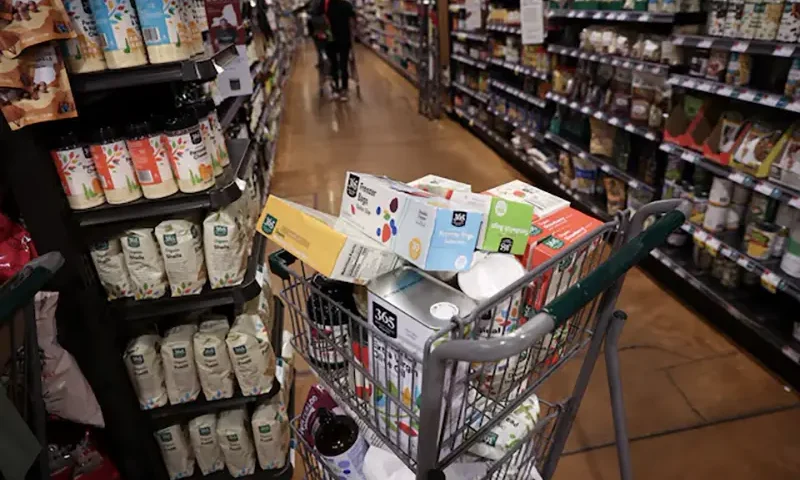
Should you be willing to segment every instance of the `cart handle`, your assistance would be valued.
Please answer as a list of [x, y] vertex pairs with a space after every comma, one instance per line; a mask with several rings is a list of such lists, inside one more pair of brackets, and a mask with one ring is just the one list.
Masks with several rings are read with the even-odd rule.
[[269, 255], [269, 264], [271, 272], [285, 281], [289, 281], [290, 275], [288, 267], [292, 265], [296, 261], [296, 257], [284, 249], [281, 249]]

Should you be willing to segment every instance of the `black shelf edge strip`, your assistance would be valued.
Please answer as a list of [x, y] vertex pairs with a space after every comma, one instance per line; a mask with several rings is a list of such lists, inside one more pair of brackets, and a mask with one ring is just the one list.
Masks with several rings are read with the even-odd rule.
[[697, 77], [674, 74], [670, 76], [668, 81], [671, 85], [725, 97], [769, 107], [797, 113], [800, 112], [800, 103], [782, 95], [757, 90], [746, 87], [739, 87]]
[[490, 79], [489, 84], [503, 92], [507, 93], [537, 107], [542, 109], [547, 108], [547, 103], [545, 100], [530, 94], [524, 92], [516, 88], [494, 79]]
[[548, 52], [564, 55], [572, 57], [629, 69], [641, 72], [645, 72], [660, 75], [664, 75], [668, 73], [670, 67], [667, 65], [625, 57], [602, 53], [587, 52], [578, 48], [555, 45], [550, 44], [547, 48]]
[[600, 110], [578, 102], [572, 101], [561, 95], [551, 91], [546, 94], [547, 99], [565, 106], [573, 110], [605, 122], [616, 127], [645, 138], [651, 141], [660, 141], [661, 137], [661, 133], [650, 128], [638, 126], [627, 119], [610, 115]]
[[734, 38], [720, 37], [701, 35], [673, 34], [671, 37], [672, 43], [677, 46], [685, 46], [746, 53], [750, 54], [776, 56], [777, 57], [800, 57], [800, 44], [786, 43], [776, 41], [756, 40], [746, 40]]
[[500, 66], [509, 70], [515, 73], [521, 73], [528, 76], [543, 80], [548, 80], [548, 75], [549, 74], [537, 71], [534, 68], [516, 63], [497, 58], [490, 58], [489, 62], [494, 65]]
[[705, 12], [662, 13], [631, 10], [586, 10], [564, 9], [551, 9], [546, 12], [548, 18], [585, 20], [598, 21], [609, 21], [643, 23], [660, 24], [688, 24], [701, 23], [705, 22], [706, 16]]
[[489, 103], [489, 98], [487, 94], [476, 91], [459, 82], [454, 82], [451, 83], [453, 87], [463, 93], [468, 95], [477, 100], [483, 103]]
[[469, 32], [457, 30], [451, 30], [451, 37], [454, 37], [459, 40], [463, 41], [468, 39], [471, 40], [483, 42], [488, 42], [488, 36], [486, 33], [478, 32]]

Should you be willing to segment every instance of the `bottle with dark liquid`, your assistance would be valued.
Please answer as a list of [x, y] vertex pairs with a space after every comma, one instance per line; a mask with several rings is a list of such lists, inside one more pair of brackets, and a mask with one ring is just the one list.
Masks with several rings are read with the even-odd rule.
[[330, 469], [336, 474], [336, 478], [343, 479], [365, 480], [362, 470], [368, 446], [365, 440], [360, 434], [358, 426], [354, 420], [344, 415], [334, 415], [328, 409], [320, 408], [317, 413], [318, 428], [314, 435], [315, 446]]

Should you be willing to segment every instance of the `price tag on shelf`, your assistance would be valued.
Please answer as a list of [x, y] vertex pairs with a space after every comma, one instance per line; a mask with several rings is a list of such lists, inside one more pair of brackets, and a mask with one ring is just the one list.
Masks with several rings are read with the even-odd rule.
[[738, 41], [733, 43], [730, 50], [733, 52], [745, 52], [749, 47], [749, 42], [743, 41]]
[[635, 190], [640, 188], [640, 183], [636, 180], [631, 179], [628, 183], [628, 186], [629, 184], [630, 188], [635, 189]]
[[628, 123], [624, 126], [624, 130], [633, 133], [635, 132], [635, 128], [632, 124]]
[[619, 126], [621, 122], [620, 121], [618, 118], [614, 117], [610, 117], [609, 119], [608, 117], [608, 123], [615, 126]]
[[562, 142], [562, 148], [565, 150], [569, 151], [570, 149], [570, 145], [568, 143], [564, 142], [563, 144]]
[[602, 18], [603, 16], [604, 15], [600, 12], [597, 12], [592, 15], [592, 19], [597, 20]]
[[748, 271], [753, 271], [754, 267], [753, 263], [746, 257], [742, 255], [740, 255], [735, 260], [737, 264], [743, 268]]
[[774, 95], [766, 95], [758, 101], [760, 103], [767, 106], [776, 107], [781, 100], [782, 98], [778, 96]]
[[789, 345], [785, 345], [782, 349], [782, 352], [789, 358], [793, 361], [798, 364], [800, 364], [800, 353], [799, 353]]
[[726, 246], [722, 246], [720, 250], [720, 253], [725, 257], [733, 261], [736, 261], [738, 257], [738, 254]]
[[687, 79], [682, 82], [682, 86], [686, 87], [687, 88], [696, 88], [697, 84], [697, 81], [693, 79]]
[[703, 246], [708, 238], [708, 236], [705, 231], [704, 231], [700, 229], [696, 229], [693, 234], [693, 239], [694, 237], [695, 242]]
[[756, 92], [749, 90], [743, 90], [741, 94], [737, 97], [741, 100], [746, 101], [750, 101], [754, 100], [756, 96]]
[[680, 278], [685, 279], [686, 279], [687, 275], [687, 274], [684, 269], [683, 269], [679, 267], [677, 268], [675, 268], [674, 271]]
[[577, 102], [571, 102], [569, 106], [570, 108], [574, 109], [578, 109], [579, 105]]
[[590, 55], [589, 56], [589, 60], [593, 61], [597, 61], [599, 58], [596, 54], [592, 54]]
[[584, 160], [588, 158], [588, 156], [586, 152], [582, 151], [581, 150], [578, 154], [579, 158], [584, 159]]
[[800, 209], [800, 197], [793, 197], [793, 198], [789, 200], [788, 204], [793, 207], [797, 209]]
[[658, 138], [657, 137], [656, 134], [653, 133], [648, 131], [649, 132], [646, 132], [644, 136], [649, 140], [654, 141]]
[[576, 15], [576, 18], [586, 18], [587, 16], [586, 12], [582, 11], [578, 11]]
[[726, 96], [731, 96], [733, 89], [729, 87], [723, 87], [716, 91], [717, 95]]
[[239, 189], [239, 190], [243, 192], [246, 189], [247, 183], [245, 180], [238, 178], [237, 177], [234, 181], [237, 186]]
[[572, 10], [568, 12], [567, 15], [568, 18], [573, 18], [575, 17], [577, 12], [573, 10]]
[[707, 49], [711, 47], [713, 43], [713, 40], [709, 39], [705, 39], [698, 42], [697, 47], [698, 48], [702, 48]]
[[[774, 192], [777, 190], [770, 185], [763, 182], [758, 182], [755, 187], [755, 191], [770, 197], [774, 196]], [[779, 190], [778, 195], [779, 197]]]
[[605, 164], [601, 164], [600, 167], [601, 170], [606, 173], [610, 173], [612, 170], [610, 166]]
[[715, 237], [711, 237], [707, 239], [705, 246], [707, 250], [711, 255], [716, 257], [720, 249], [721, 245], [721, 241]]
[[742, 173], [740, 172], [732, 172], [728, 174], [728, 179], [736, 183], [744, 185], [746, 182], [748, 177]]
[[258, 265], [255, 275], [255, 279], [259, 286], [263, 288], [264, 284], [264, 269], [263, 265]]
[[773, 52], [773, 56], [786, 57], [791, 56], [794, 52], [796, 46], [790, 45], [779, 45]]
[[697, 87], [699, 91], [710, 92], [714, 86], [713, 84], [710, 84], [706, 82], [700, 82]]
[[467, 35], [463, 33], [457, 33], [456, 36], [456, 38], [463, 41], [467, 39]]
[[643, 14], [638, 17], [637, 21], [642, 22], [649, 22], [651, 17], [647, 14]]
[[471, 128], [474, 124], [474, 121], [475, 120], [471, 119], [469, 121], [469, 125]]
[[684, 41], [684, 37], [680, 35], [675, 35], [672, 41], [673, 44], [676, 45], [682, 45]]
[[640, 64], [638, 64], [635, 66], [635, 70], [638, 71], [643, 71], [644, 69], [644, 65]]
[[765, 271], [761, 276], [761, 283], [764, 288], [772, 293], [776, 293], [780, 289], [783, 279], [778, 275], [773, 272], [769, 271]]
[[614, 13], [609, 13], [606, 15], [606, 19], [609, 20], [613, 20], [617, 19], [617, 15]]

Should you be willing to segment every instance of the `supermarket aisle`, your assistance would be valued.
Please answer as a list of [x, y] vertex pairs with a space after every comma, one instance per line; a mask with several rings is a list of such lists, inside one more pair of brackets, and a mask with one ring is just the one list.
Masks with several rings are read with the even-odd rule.
[[[619, 305], [630, 317], [623, 334], [621, 355], [629, 429], [633, 442], [634, 467], [637, 478], [652, 480], [669, 479], [750, 478], [797, 479], [800, 474], [800, 411], [797, 394], [791, 392], [638, 270], [629, 273]], [[402, 180], [411, 180], [431, 172], [470, 183], [480, 190], [521, 176], [479, 140], [453, 121], [430, 122], [417, 114], [416, 90], [380, 59], [362, 47], [357, 50], [362, 83], [363, 102], [352, 97], [349, 104], [318, 103], [314, 52], [310, 45], [298, 55], [288, 90], [272, 193], [336, 214], [347, 169], [384, 174]], [[599, 362], [567, 446], [568, 455], [562, 459], [556, 478], [560, 480], [578, 479], [605, 480], [618, 478], [608, 397], [603, 361]], [[556, 401], [569, 391], [580, 364], [573, 362], [551, 379], [541, 392], [543, 397]], [[312, 380], [310, 375], [298, 374], [297, 391], [298, 409]]]

